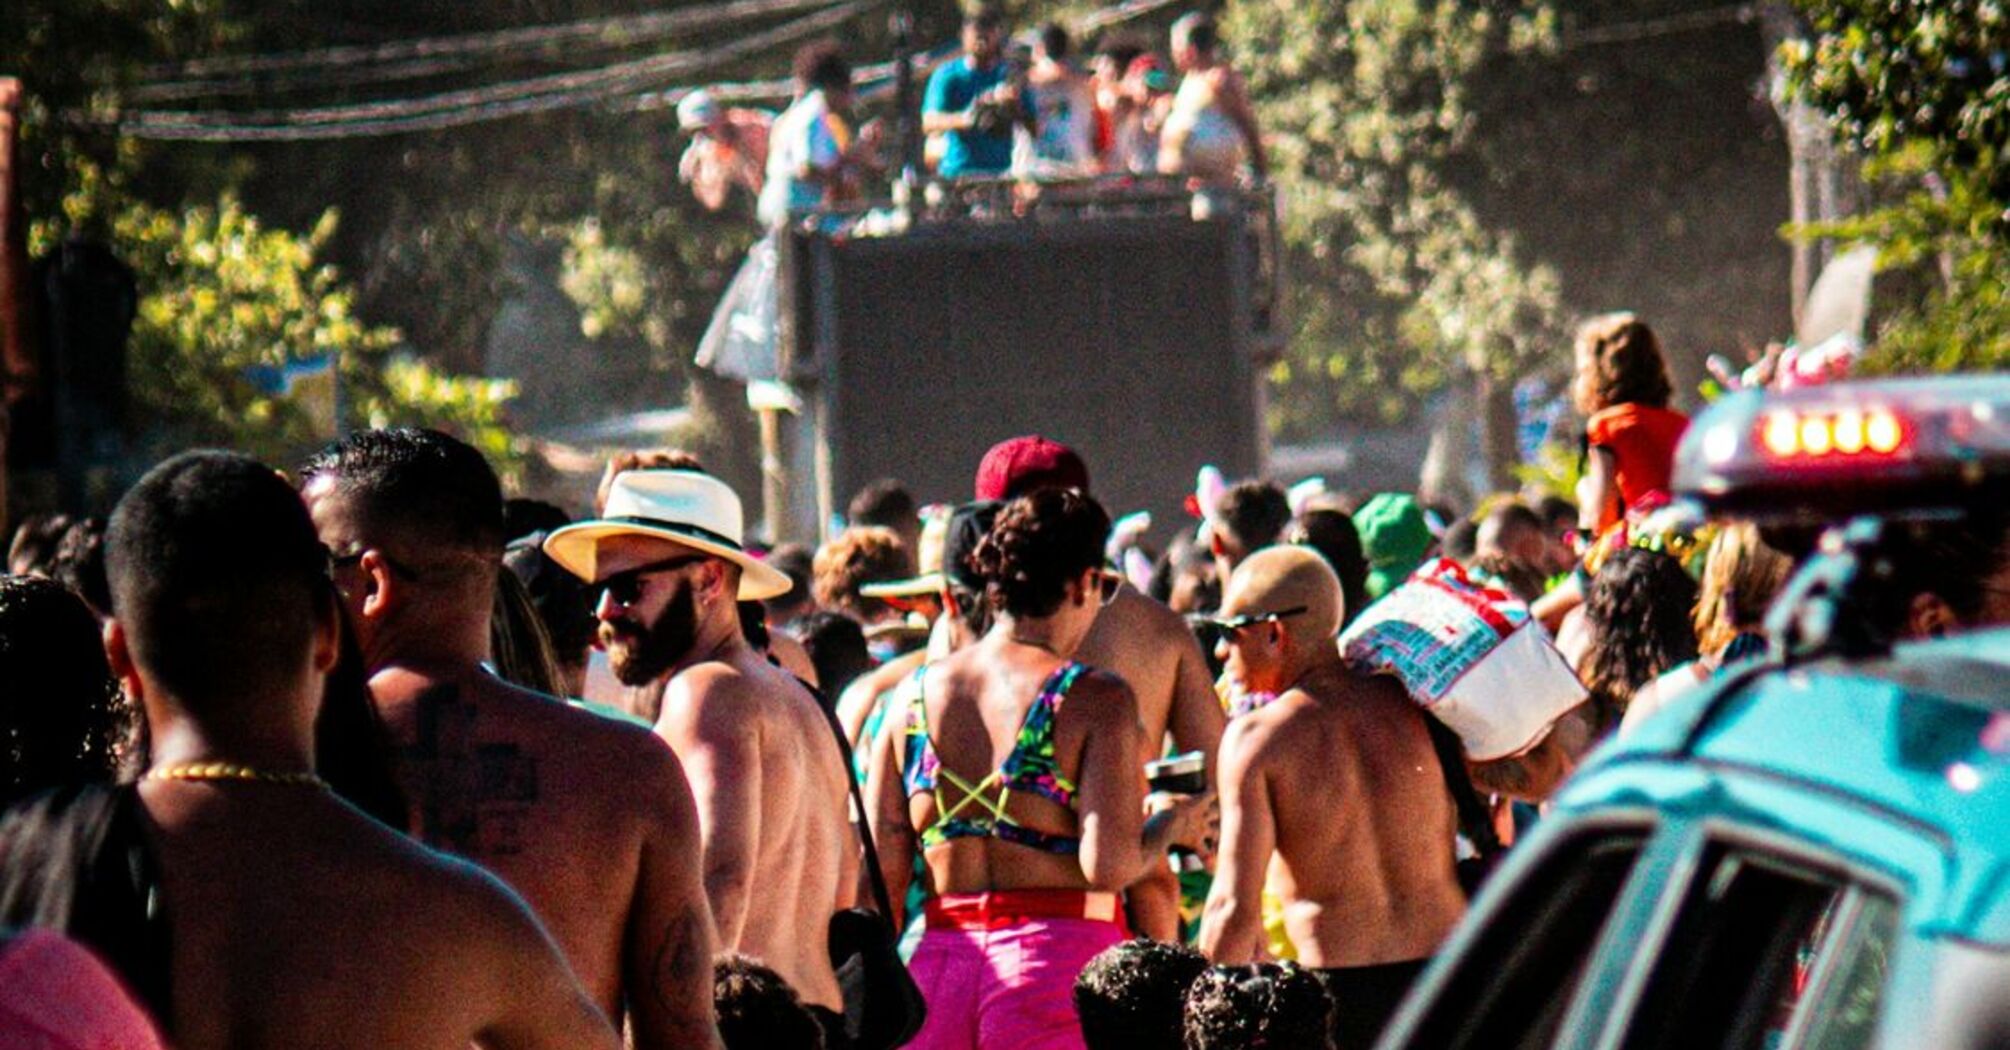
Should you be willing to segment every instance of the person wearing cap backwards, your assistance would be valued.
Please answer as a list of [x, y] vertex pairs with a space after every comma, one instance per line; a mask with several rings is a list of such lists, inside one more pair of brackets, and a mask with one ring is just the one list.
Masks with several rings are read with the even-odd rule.
[[677, 104], [679, 128], [692, 137], [679, 162], [679, 180], [690, 186], [694, 197], [708, 210], [716, 212], [725, 207], [734, 186], [742, 187], [757, 200], [761, 194], [768, 157], [769, 133], [773, 118], [761, 110], [722, 107], [709, 92], [702, 88], [691, 91]]
[[[1169, 732], [1175, 752], [1201, 751], [1212, 770], [1226, 719], [1198, 642], [1184, 620], [1165, 605], [1125, 584], [1098, 614], [1076, 657], [1119, 676], [1133, 689], [1144, 731], [1143, 762], [1162, 756]], [[975, 485], [977, 499], [1006, 500], [1044, 488], [1072, 488], [1089, 492], [1089, 477], [1085, 461], [1070, 447], [1036, 434], [1003, 441], [988, 451], [978, 467]], [[1156, 863], [1127, 895], [1132, 924], [1141, 934], [1164, 940], [1176, 939], [1179, 932], [1179, 884], [1169, 865]]]
[[1127, 938], [1118, 895], [1175, 844], [1204, 847], [1212, 842], [1210, 799], [1205, 794], [1158, 798], [1148, 817], [1139, 722], [1132, 692], [1122, 681], [1083, 664], [1075, 656], [1101, 605], [1116, 594], [1116, 578], [1101, 566], [1110, 521], [1099, 505], [1076, 489], [1042, 488], [1006, 505], [969, 559], [983, 580], [993, 622], [980, 639], [928, 666], [904, 707], [888, 716], [899, 728], [876, 739], [867, 795], [883, 875], [895, 898], [906, 889], [915, 856], [925, 860], [932, 898], [910, 967], [929, 1008], [913, 1047], [1029, 1050], [1083, 1046], [1071, 995], [1075, 976], [1097, 953]]
[[743, 635], [737, 602], [774, 597], [790, 589], [789, 577], [744, 551], [742, 504], [729, 485], [707, 474], [686, 470], [634, 470], [615, 476], [601, 516], [554, 531], [546, 544], [546, 554], [599, 589], [600, 636], [617, 679], [632, 686], [668, 677], [655, 730], [675, 751], [689, 779], [702, 832], [703, 883], [722, 948], [759, 957], [787, 978], [836, 1039], [841, 1036], [843, 1006], [824, 936], [832, 914], [852, 905], [859, 864], [848, 811], [848, 776], [825, 715], [808, 689], [754, 651]]
[[608, 1018], [630, 1017], [636, 1047], [713, 1045], [709, 960], [715, 939], [694, 850], [700, 829], [677, 758], [643, 728], [596, 715], [504, 681], [488, 667], [493, 600], [504, 554], [503, 500], [498, 478], [477, 450], [436, 430], [400, 429], [359, 431], [323, 449], [302, 470], [302, 493], [321, 541], [335, 554], [334, 581], [363, 655], [372, 702], [399, 746], [397, 773], [411, 804], [413, 830], [425, 843], [477, 862], [501, 876], [535, 908]]
[[1308, 547], [1284, 546], [1259, 551], [1235, 569], [1218, 615], [1227, 674], [1245, 691], [1275, 693], [1278, 699], [1232, 722], [1223, 740], [1217, 784], [1224, 811], [1215, 881], [1206, 903], [1199, 945], [1217, 964], [1260, 961], [1265, 941], [1260, 901], [1266, 886], [1283, 901], [1284, 925], [1303, 965], [1318, 969], [1334, 995], [1336, 1046], [1369, 1047], [1429, 957], [1463, 914], [1466, 898], [1455, 876], [1456, 815], [1422, 713], [1392, 678], [1364, 676], [1346, 666], [1334, 641], [1342, 616], [1340, 583], [1323, 559]]

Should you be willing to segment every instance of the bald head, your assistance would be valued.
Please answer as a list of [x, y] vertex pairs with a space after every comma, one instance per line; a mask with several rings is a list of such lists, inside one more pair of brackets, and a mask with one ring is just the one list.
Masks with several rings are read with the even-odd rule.
[[1341, 585], [1335, 573], [1318, 553], [1307, 547], [1288, 545], [1263, 548], [1244, 560], [1235, 570], [1227, 585], [1219, 615], [1223, 618], [1277, 614], [1301, 608], [1305, 611], [1284, 617], [1279, 621], [1293, 641], [1300, 644], [1323, 643], [1336, 635], [1344, 612]]

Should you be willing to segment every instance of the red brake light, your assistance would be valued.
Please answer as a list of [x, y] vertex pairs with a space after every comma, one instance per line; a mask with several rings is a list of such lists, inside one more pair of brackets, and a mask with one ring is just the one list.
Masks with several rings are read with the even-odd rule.
[[1799, 429], [1797, 421], [1791, 413], [1780, 412], [1771, 414], [1766, 418], [1762, 431], [1762, 441], [1769, 452], [1778, 457], [1790, 457], [1799, 451]]
[[1879, 410], [1870, 414], [1866, 426], [1866, 443], [1871, 450], [1883, 454], [1889, 454], [1897, 451], [1904, 442], [1904, 428], [1899, 419], [1892, 412]]
[[1868, 452], [1886, 456], [1898, 452], [1906, 443], [1906, 425], [1893, 411], [1877, 408], [1868, 412], [1851, 408], [1830, 413], [1814, 412], [1804, 414], [1783, 410], [1767, 414], [1760, 425], [1758, 437], [1765, 450], [1774, 458], [1825, 457], [1833, 454], [1858, 455]]

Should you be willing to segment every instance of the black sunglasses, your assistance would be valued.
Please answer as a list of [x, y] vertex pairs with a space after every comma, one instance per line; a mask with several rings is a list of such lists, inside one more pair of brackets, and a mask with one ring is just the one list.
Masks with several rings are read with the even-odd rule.
[[673, 571], [708, 560], [709, 555], [693, 554], [675, 557], [625, 570], [605, 577], [597, 585], [613, 602], [625, 606], [631, 605], [640, 599], [645, 576]]
[[1309, 607], [1301, 605], [1273, 612], [1246, 614], [1223, 618], [1210, 618], [1206, 622], [1225, 632], [1233, 631], [1262, 623], [1275, 623], [1289, 617], [1302, 614], [1308, 611]]
[[1124, 581], [1118, 574], [1105, 570], [1099, 570], [1098, 580], [1099, 596], [1100, 605], [1107, 606], [1113, 602], [1120, 591]]

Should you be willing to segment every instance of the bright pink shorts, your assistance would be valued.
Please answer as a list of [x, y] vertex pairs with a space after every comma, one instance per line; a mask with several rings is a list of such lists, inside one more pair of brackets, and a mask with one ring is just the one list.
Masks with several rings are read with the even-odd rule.
[[1077, 976], [1093, 957], [1129, 936], [1108, 895], [1063, 891], [1012, 891], [977, 895], [951, 895], [930, 903], [927, 927], [909, 966], [929, 1006], [926, 1023], [910, 1047], [922, 1050], [1080, 1050], [1084, 1046], [1071, 992]]

